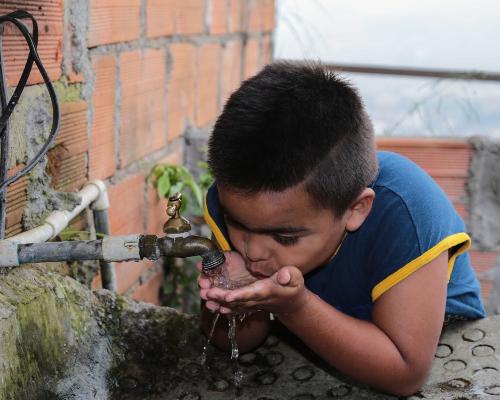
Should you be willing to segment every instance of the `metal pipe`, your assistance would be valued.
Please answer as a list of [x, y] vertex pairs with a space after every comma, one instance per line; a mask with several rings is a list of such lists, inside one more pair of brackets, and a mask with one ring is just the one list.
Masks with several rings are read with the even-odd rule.
[[101, 240], [81, 241], [71, 241], [23, 244], [16, 243], [6, 240], [0, 241], [0, 267], [12, 267], [27, 263], [62, 261], [100, 260], [109, 262], [114, 261], [138, 261], [144, 258], [155, 260], [161, 256], [174, 257], [182, 257], [201, 256], [203, 268], [212, 269], [224, 264], [225, 259], [224, 255], [210, 239], [198, 236], [179, 237], [173, 238], [167, 236], [160, 238], [154, 235], [130, 235], [128, 236], [107, 237]]
[[394, 67], [370, 65], [331, 63], [327, 63], [323, 64], [328, 68], [337, 71], [367, 74], [376, 74], [402, 76], [415, 77], [470, 80], [491, 81], [497, 82], [500, 81], [500, 73], [491, 71], [457, 70], [431, 69], [423, 69], [400, 67]]

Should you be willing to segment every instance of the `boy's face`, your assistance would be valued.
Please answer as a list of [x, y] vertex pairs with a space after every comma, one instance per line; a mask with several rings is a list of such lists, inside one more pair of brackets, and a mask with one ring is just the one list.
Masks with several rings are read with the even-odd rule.
[[260, 192], [253, 194], [243, 194], [224, 186], [218, 186], [219, 198], [231, 242], [235, 250], [239, 252], [245, 260], [247, 268], [255, 277], [262, 278], [270, 276], [283, 266], [297, 266], [304, 275], [331, 259], [345, 232], [345, 217], [335, 217], [333, 211], [328, 209], [320, 209], [314, 206], [309, 196], [299, 184], [281, 192]]

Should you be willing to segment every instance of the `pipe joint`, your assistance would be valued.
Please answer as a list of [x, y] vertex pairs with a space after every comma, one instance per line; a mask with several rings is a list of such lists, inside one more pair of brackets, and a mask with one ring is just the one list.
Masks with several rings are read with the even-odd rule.
[[102, 180], [96, 180], [88, 183], [97, 187], [99, 193], [97, 197], [90, 205], [91, 209], [95, 211], [100, 211], [108, 209], [110, 207], [110, 203], [106, 185]]

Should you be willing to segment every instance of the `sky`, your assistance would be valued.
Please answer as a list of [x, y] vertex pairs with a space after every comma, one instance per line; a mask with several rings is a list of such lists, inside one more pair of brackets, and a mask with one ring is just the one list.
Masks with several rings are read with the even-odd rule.
[[[336, 63], [436, 69], [483, 71], [500, 73], [500, 0], [433, 0], [357, 0], [349, 1], [327, 0], [277, 0], [277, 24], [274, 54], [275, 58], [319, 60]], [[453, 137], [466, 137], [474, 135], [485, 135], [500, 139], [500, 82], [494, 82], [436, 79], [360, 74], [341, 74], [359, 89], [378, 135]]]

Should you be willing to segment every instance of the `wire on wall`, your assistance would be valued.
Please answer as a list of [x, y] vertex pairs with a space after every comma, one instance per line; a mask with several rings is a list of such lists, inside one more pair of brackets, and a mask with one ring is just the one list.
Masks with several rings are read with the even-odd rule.
[[[18, 10], [0, 17], [0, 25], [10, 22], [21, 32], [29, 48], [29, 54], [21, 76], [11, 97], [7, 103], [8, 94], [5, 79], [4, 66], [3, 47], [0, 40], [0, 100], [2, 111], [0, 118], [0, 143], [1, 147], [0, 162], [0, 239], [3, 239], [5, 235], [6, 215], [6, 207], [7, 187], [31, 171], [42, 159], [50, 148], [58, 132], [60, 121], [60, 116], [57, 98], [54, 88], [42, 63], [37, 52], [38, 38], [38, 25], [35, 19], [31, 14], [24, 10]], [[43, 79], [48, 91], [52, 105], [52, 110], [53, 116], [51, 129], [48, 137], [46, 141], [33, 159], [29, 160], [23, 168], [11, 177], [7, 177], [8, 163], [9, 140], [8, 121], [27, 83], [33, 64], [35, 63]], [[21, 20], [28, 19], [32, 21], [32, 33], [30, 33], [27, 27]]]

